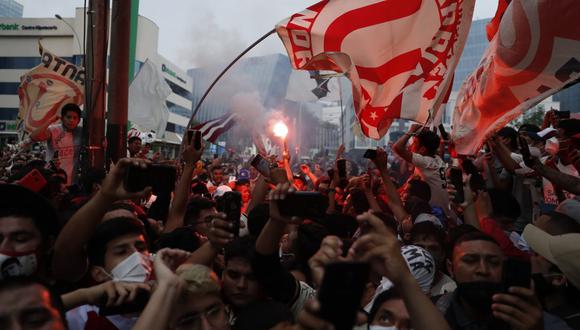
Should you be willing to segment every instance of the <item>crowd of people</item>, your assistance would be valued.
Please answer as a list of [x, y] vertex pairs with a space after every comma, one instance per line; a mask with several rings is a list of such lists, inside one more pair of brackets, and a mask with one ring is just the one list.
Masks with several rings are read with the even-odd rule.
[[[204, 158], [204, 148], [185, 138], [180, 160], [147, 159], [139, 136], [127, 140], [127, 157], [119, 160], [106, 171], [98, 168], [77, 176], [79, 108], [68, 104], [57, 121], [32, 133], [32, 141], [48, 141], [46, 151], [3, 148], [0, 165], [0, 329], [295, 329], [416, 329], [580, 329], [580, 153], [580, 120], [565, 118], [549, 110], [542, 126], [504, 127], [488, 139], [477, 156], [457, 156], [446, 135], [416, 124], [392, 145], [368, 151], [364, 158], [350, 158], [342, 146], [325, 157], [302, 163], [285, 152], [279, 157], [260, 152], [266, 167], [238, 159]], [[160, 171], [130, 183], [131, 174], [157, 167]]]

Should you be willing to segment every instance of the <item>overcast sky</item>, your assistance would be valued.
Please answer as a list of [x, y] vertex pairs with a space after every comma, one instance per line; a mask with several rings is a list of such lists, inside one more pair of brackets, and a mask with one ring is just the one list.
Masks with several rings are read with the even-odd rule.
[[[210, 1], [188, 0], [140, 0], [140, 14], [154, 21], [160, 28], [159, 53], [185, 69], [230, 60], [254, 41], [274, 27], [276, 23], [296, 12], [300, 11], [318, 1], [294, 0], [216, 0]], [[74, 17], [74, 8], [84, 6], [84, 0], [16, 0], [24, 5], [24, 17], [53, 17], [55, 13], [65, 17]], [[278, 37], [273, 35], [255, 49], [250, 55], [260, 55], [284, 51], [282, 44]], [[498, 0], [477, 0], [474, 19], [486, 18], [494, 16]]]

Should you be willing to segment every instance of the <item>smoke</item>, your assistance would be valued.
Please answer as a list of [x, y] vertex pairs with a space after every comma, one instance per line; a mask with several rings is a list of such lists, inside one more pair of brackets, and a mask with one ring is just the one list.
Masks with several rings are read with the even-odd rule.
[[214, 13], [206, 8], [199, 6], [191, 15], [189, 21], [191, 25], [189, 34], [190, 38], [184, 44], [188, 46], [182, 48], [179, 52], [179, 61], [188, 64], [188, 67], [201, 67], [214, 66], [231, 60], [247, 46], [238, 30], [232, 27], [228, 28], [224, 25], [217, 22]]

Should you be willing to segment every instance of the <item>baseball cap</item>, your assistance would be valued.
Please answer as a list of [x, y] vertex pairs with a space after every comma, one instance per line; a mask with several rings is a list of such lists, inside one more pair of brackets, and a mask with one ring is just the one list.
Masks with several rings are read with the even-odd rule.
[[212, 196], [213, 198], [217, 198], [222, 196], [227, 192], [231, 192], [232, 190], [229, 186], [225, 185], [221, 185], [219, 186], [218, 186]]
[[523, 236], [530, 247], [537, 253], [558, 267], [568, 278], [572, 282], [576, 288], [580, 288], [580, 245], [577, 244], [580, 242], [580, 233], [572, 233], [553, 236], [540, 229], [534, 225], [530, 224], [524, 228]]
[[580, 201], [576, 199], [567, 199], [558, 205], [555, 210], [557, 212], [565, 215], [573, 219], [578, 223], [580, 224]]
[[250, 178], [250, 171], [246, 169], [241, 169], [238, 174], [237, 178], [237, 182], [240, 183], [245, 182], [249, 182]]
[[424, 222], [430, 222], [442, 228], [443, 226], [440, 220], [434, 215], [426, 213], [420, 213], [416, 218], [414, 223], [416, 224]]

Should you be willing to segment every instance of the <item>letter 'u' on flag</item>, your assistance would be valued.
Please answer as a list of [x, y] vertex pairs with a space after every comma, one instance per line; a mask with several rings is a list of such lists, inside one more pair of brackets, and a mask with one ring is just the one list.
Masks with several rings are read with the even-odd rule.
[[379, 139], [385, 135], [393, 120], [399, 118], [425, 123], [434, 119], [452, 83], [453, 73], [460, 57], [471, 23], [475, 0], [331, 0], [324, 0], [292, 16], [277, 25], [277, 33], [282, 40], [294, 68], [305, 70], [328, 70], [343, 73], [351, 80], [354, 108], [363, 133], [370, 138]]
[[486, 138], [547, 97], [566, 87], [578, 82], [580, 78], [580, 25], [577, 18], [580, 13], [580, 0], [512, 0], [503, 14], [499, 27], [482, 58], [478, 67], [464, 82], [459, 92], [454, 112], [452, 137], [458, 154], [475, 154]]
[[85, 69], [77, 66], [65, 60], [50, 52], [39, 43], [39, 48], [41, 55], [41, 63], [27, 72], [20, 78], [21, 82], [18, 89], [19, 101], [19, 118], [22, 125], [18, 125], [29, 133], [46, 123], [54, 121], [55, 117], [60, 114], [61, 109], [65, 104], [72, 103], [76, 104], [80, 106], [84, 103], [84, 97]]
[[166, 99], [172, 92], [170, 87], [163, 77], [158, 66], [149, 59], [147, 59], [142, 66], [139, 72], [132, 82], [129, 89], [128, 115], [128, 119], [139, 126], [142, 130], [149, 131], [154, 131], [158, 137], [162, 138], [164, 134], [169, 116], [169, 111], [166, 104]]

